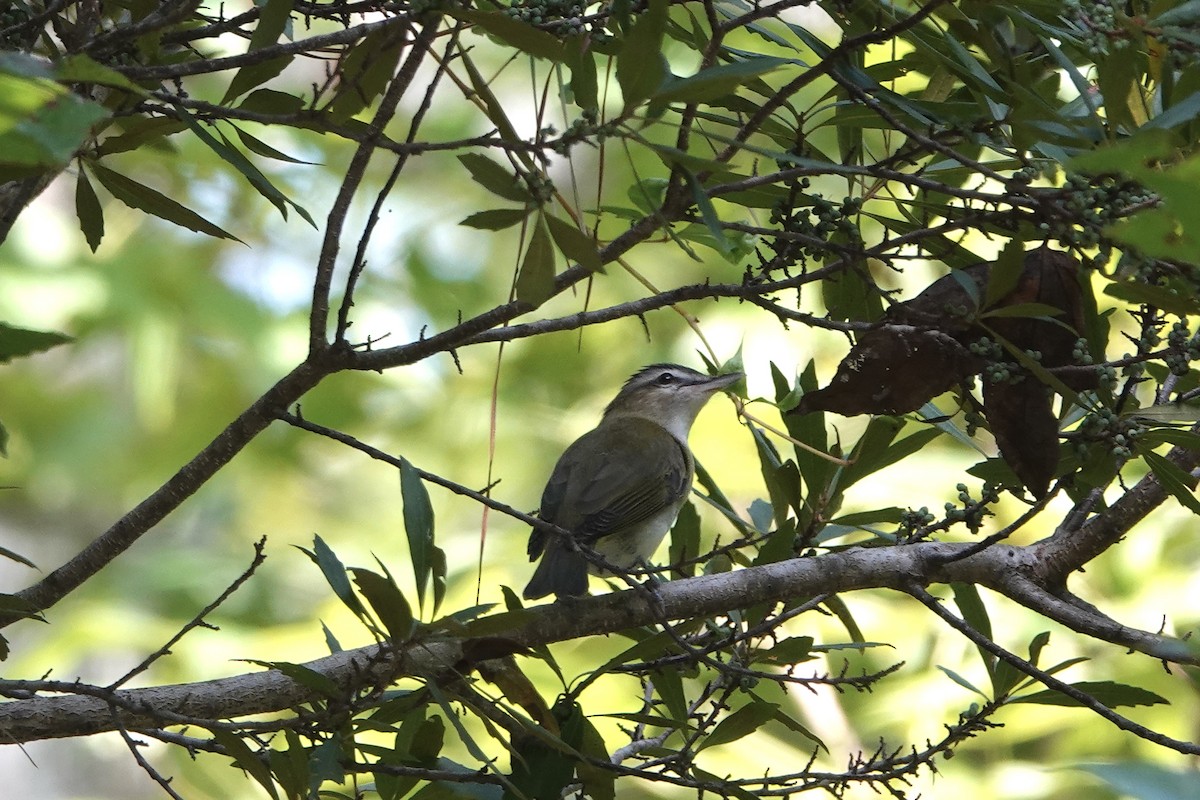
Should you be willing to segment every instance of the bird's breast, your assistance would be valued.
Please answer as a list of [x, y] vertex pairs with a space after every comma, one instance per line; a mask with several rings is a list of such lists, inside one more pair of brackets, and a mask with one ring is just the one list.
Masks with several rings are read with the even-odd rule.
[[[599, 538], [593, 546], [599, 555], [612, 564], [627, 569], [635, 566], [640, 562], [648, 562], [657, 550], [675, 520], [686, 495], [676, 502], [643, 521], [626, 529]], [[593, 574], [603, 575], [608, 572], [593, 564], [590, 569]]]

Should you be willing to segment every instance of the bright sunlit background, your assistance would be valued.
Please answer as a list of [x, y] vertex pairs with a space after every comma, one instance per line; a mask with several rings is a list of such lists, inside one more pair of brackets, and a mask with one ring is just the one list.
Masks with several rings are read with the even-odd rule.
[[[286, 222], [191, 138], [175, 153], [126, 153], [113, 164], [195, 208], [246, 242], [217, 242], [107, 202], [105, 242], [93, 256], [76, 228], [71, 178], [54, 185], [26, 211], [0, 254], [0, 321], [69, 333], [75, 343], [0, 368], [0, 420], [10, 432], [9, 455], [0, 467], [0, 545], [35, 561], [40, 572], [0, 558], [0, 591], [16, 591], [62, 563], [157, 487], [304, 355], [312, 271], [321, 236], [294, 213]], [[349, 648], [370, 641], [301, 550], [319, 534], [348, 565], [369, 565], [376, 556], [411, 588], [398, 477], [392, 469], [345, 447], [277, 422], [178, 511], [39, 622], [12, 626], [12, 657], [0, 667], [6, 678], [49, 676], [103, 684], [123, 674], [162, 644], [248, 567], [256, 540], [266, 535], [268, 559], [255, 577], [209, 619], [220, 631], [195, 630], [135, 683], [142, 685], [200, 680], [258, 669], [242, 660], [305, 661], [327, 654], [321, 621]], [[472, 488], [495, 484], [493, 496], [520, 509], [534, 510], [554, 459], [571, 440], [590, 428], [624, 379], [642, 364], [671, 360], [701, 368], [701, 353], [722, 361], [743, 352], [750, 398], [773, 398], [770, 364], [791, 377], [814, 357], [824, 382], [848, 347], [844, 337], [781, 324], [753, 307], [726, 302], [690, 304], [704, 341], [671, 309], [579, 331], [469, 348], [388, 373], [335, 375], [303, 400], [303, 415]], [[415, 160], [388, 201], [353, 308], [352, 338], [389, 347], [441, 329], [506, 299], [518, 258], [517, 232], [487, 233], [457, 225], [469, 213], [503, 203], [472, 184], [452, 156], [432, 154]], [[818, 670], [902, 668], [870, 694], [798, 690], [779, 696], [829, 746], [826, 768], [843, 769], [848, 753], [937, 739], [979, 697], [949, 678], [940, 666], [983, 688], [987, 682], [976, 650], [908, 598], [879, 590], [844, 597], [868, 640], [891, 645], [834, 652]], [[1002, 712], [1004, 727], [981, 736], [913, 787], [913, 796], [983, 800], [1118, 797], [1079, 766], [1140, 759], [1183, 770], [1189, 762], [1124, 734], [1086, 711], [1029, 705]], [[1171, 502], [1075, 581], [1080, 594], [1131, 626], [1174, 633], [1196, 627], [1200, 550], [1194, 518]], [[67, 800], [162, 797], [116, 735], [0, 749], [4, 796]], [[524, 556], [527, 529], [493, 512], [488, 518], [471, 502], [431, 486], [439, 542], [450, 558], [446, 611], [501, 601], [500, 585], [523, 587], [531, 569]], [[1083, 654], [1091, 659], [1063, 674], [1072, 681], [1112, 676], [1169, 696], [1171, 683], [1191, 680], [1142, 656], [1085, 641], [984, 591], [999, 643], [1021, 654], [1039, 631], [1052, 631], [1043, 665]], [[857, 486], [848, 500], [863, 509], [897, 506], [940, 510], [961, 481], [978, 493], [979, 481], [965, 474], [979, 453], [946, 438]], [[691, 436], [696, 455], [741, 510], [765, 494], [753, 444], [726, 398], [707, 406]], [[344, 144], [278, 131], [254, 131], [274, 146], [314, 165], [261, 165], [321, 222], [351, 152]], [[222, 758], [200, 754], [197, 768], [181, 753], [151, 744], [145, 752], [188, 798], [257, 798], [265, 795]], [[635, 249], [628, 262], [657, 287], [741, 280], [742, 268], [701, 247], [699, 263], [666, 241]], [[781, 729], [766, 728], [754, 738], [704, 753], [706, 767], [717, 773], [744, 770], [748, 759], [776, 772], [800, 769], [809, 751]], [[532, 318], [556, 316], [647, 295], [647, 289], [614, 264], [604, 277], [548, 303]], [[1169, 735], [1194, 740], [1200, 735], [1200, 709], [1195, 704], [1130, 710], [1131, 717]], [[596, 153], [585, 149], [553, 177], [594, 207]], [[449, 139], [481, 132], [461, 103], [446, 103], [425, 134]], [[593, 686], [601, 708], [633, 711], [640, 695], [632, 679], [613, 677]], [[836, 643], [849, 638], [836, 620], [809, 614], [791, 623], [790, 632]], [[554, 647], [569, 677], [596, 663], [593, 641]], [[919, 261], [893, 282], [921, 288], [942, 271]], [[379, 162], [354, 213], [357, 232], [388, 165]], [[734, 538], [734, 530], [699, 502], [707, 540]], [[687, 797], [680, 791], [619, 784], [618, 797]], [[865, 420], [833, 418], [842, 441], [853, 443]], [[1024, 507], [1008, 500], [981, 535], [1003, 526]], [[1065, 507], [1056, 503], [1024, 537], [1046, 534]], [[558, 691], [548, 670], [529, 664], [549, 702]], [[627, 164], [609, 154], [609, 185], [620, 187]], [[614, 747], [622, 741], [615, 721], [596, 720]], [[511, 95], [524, 98], [529, 77], [513, 73]], [[775, 409], [758, 402], [750, 410], [776, 425]], [[602, 232], [616, 233], [621, 221], [607, 217]], [[356, 243], [344, 241], [343, 271]], [[643, 175], [662, 165], [638, 160]]]

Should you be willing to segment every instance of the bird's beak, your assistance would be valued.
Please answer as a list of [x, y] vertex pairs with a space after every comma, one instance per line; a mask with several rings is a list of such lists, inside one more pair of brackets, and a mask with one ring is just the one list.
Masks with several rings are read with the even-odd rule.
[[723, 375], [715, 376], [708, 378], [702, 385], [714, 392], [728, 388], [746, 376], [741, 372], [735, 372]]

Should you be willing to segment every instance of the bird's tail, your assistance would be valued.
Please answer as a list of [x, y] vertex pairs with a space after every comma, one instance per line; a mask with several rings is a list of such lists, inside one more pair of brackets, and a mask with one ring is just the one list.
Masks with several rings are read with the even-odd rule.
[[587, 573], [587, 561], [580, 552], [563, 547], [556, 541], [547, 542], [546, 549], [523, 593], [524, 598], [530, 600], [541, 598], [552, 593], [558, 597], [586, 595], [588, 586]]

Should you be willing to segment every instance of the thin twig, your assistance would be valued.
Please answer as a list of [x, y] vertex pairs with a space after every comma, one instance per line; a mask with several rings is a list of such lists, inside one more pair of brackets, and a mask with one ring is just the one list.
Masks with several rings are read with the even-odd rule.
[[262, 536], [254, 545], [254, 556], [250, 565], [212, 602], [203, 609], [186, 624], [161, 647], [147, 657], [139, 664], [109, 685], [109, 689], [116, 690], [131, 679], [149, 668], [154, 662], [170, 653], [173, 646], [192, 630], [198, 627], [214, 628], [205, 621], [205, 618], [219, 607], [253, 575], [265, 560], [266, 536]]

